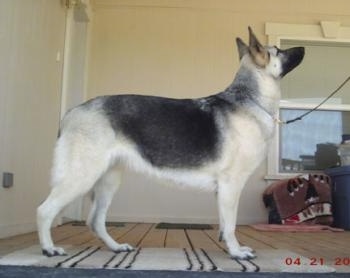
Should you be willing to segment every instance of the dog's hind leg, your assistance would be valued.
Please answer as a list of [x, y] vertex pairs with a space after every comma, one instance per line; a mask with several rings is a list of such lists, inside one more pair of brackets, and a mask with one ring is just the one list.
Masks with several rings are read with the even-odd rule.
[[245, 180], [241, 175], [237, 175], [240, 179], [234, 179], [230, 174], [230, 178], [224, 178], [219, 181], [218, 201], [219, 209], [219, 214], [221, 218], [220, 223], [224, 226], [221, 227], [224, 239], [228, 248], [229, 253], [232, 258], [245, 259], [250, 259], [255, 257], [251, 248], [247, 247], [241, 247], [235, 236], [236, 225], [237, 217], [237, 213], [240, 195], [244, 186]]
[[77, 198], [87, 193], [92, 186], [91, 182], [85, 185], [83, 189], [74, 188], [74, 183], [79, 183], [79, 181], [74, 181], [74, 177], [71, 182], [66, 182], [60, 185], [53, 188], [52, 189], [47, 199], [38, 207], [37, 212], [37, 221], [39, 237], [40, 243], [42, 248], [43, 254], [49, 257], [59, 255], [64, 255], [65, 253], [63, 249], [58, 247], [55, 247], [51, 237], [50, 229], [54, 219], [61, 210], [67, 205]]
[[60, 138], [56, 145], [52, 175], [52, 188], [50, 193], [46, 200], [37, 208], [37, 221], [40, 244], [44, 255], [51, 256], [66, 254], [63, 249], [55, 246], [52, 240], [50, 230], [51, 224], [58, 213], [67, 205], [78, 197], [82, 196], [89, 191], [100, 177], [106, 170], [109, 164], [108, 157], [104, 152], [95, 145], [92, 145], [91, 142], [81, 140], [73, 142], [70, 140]]
[[112, 251], [117, 252], [130, 251], [134, 248], [127, 244], [120, 244], [115, 241], [107, 232], [105, 224], [107, 211], [112, 201], [113, 197], [115, 193], [118, 189], [121, 181], [121, 172], [116, 168], [112, 168], [103, 175], [98, 181], [95, 185], [93, 189], [93, 202], [92, 207], [87, 220], [87, 224], [90, 228]]

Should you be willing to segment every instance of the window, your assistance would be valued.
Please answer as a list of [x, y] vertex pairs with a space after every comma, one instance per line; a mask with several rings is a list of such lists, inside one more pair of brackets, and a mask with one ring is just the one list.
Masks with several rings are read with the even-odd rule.
[[[282, 49], [297, 46], [304, 46], [306, 51], [304, 60], [298, 68], [290, 73], [282, 80], [281, 85], [282, 92], [279, 116], [282, 120], [288, 120], [297, 117], [317, 105], [350, 75], [350, 49], [350, 37], [346, 39], [324, 38], [327, 34], [322, 25], [307, 25], [300, 29], [301, 25], [277, 24], [266, 24], [266, 32], [269, 36], [269, 44], [280, 46]], [[346, 84], [341, 91], [319, 109], [305, 117], [302, 121], [298, 121], [287, 125], [281, 125], [277, 131], [268, 158], [268, 179], [280, 178], [286, 175], [294, 175], [298, 173], [323, 170], [327, 168], [339, 165], [338, 146], [341, 142], [344, 135], [350, 134], [350, 84]], [[288, 30], [288, 35], [282, 35], [284, 30]], [[339, 32], [339, 23], [338, 28], [337, 35]]]
[[[342, 140], [344, 134], [350, 134], [350, 111], [322, 110], [318, 110], [310, 114], [302, 120], [288, 125], [281, 126], [280, 130], [279, 172], [284, 173], [290, 173], [308, 171], [318, 171], [339, 165], [340, 159], [338, 156], [338, 145]], [[305, 110], [286, 108], [280, 108], [280, 118], [292, 119], [309, 110]]]

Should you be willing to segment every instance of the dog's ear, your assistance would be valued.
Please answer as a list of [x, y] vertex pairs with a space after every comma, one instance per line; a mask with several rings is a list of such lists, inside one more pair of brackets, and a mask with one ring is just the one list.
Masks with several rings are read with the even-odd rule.
[[249, 53], [253, 60], [257, 65], [261, 67], [265, 67], [268, 63], [269, 61], [269, 57], [268, 53], [256, 37], [251, 28], [252, 27], [248, 27], [249, 33]]
[[249, 52], [249, 47], [245, 44], [241, 38], [237, 37], [236, 39], [237, 49], [238, 47], [239, 59], [241, 60], [244, 55]]

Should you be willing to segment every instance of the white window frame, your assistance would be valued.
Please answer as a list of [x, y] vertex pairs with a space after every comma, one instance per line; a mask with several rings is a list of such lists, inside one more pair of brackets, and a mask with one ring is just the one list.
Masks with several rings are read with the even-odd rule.
[[[275, 45], [279, 47], [282, 40], [295, 41], [308, 41], [334, 43], [350, 43], [350, 27], [341, 26], [340, 22], [332, 21], [322, 21], [318, 24], [313, 25], [272, 23], [265, 23], [265, 35], [267, 35], [268, 41], [268, 45]], [[293, 177], [299, 173], [281, 173], [279, 169], [279, 147], [280, 131], [278, 126], [277, 128], [269, 149], [267, 160], [267, 173], [266, 180], [275, 180]], [[314, 108], [315, 104], [300, 103], [281, 101], [280, 104], [280, 108], [301, 109], [309, 109]], [[320, 110], [343, 111], [350, 111], [350, 105], [344, 104], [339, 105], [335, 104], [325, 104], [320, 107]]]

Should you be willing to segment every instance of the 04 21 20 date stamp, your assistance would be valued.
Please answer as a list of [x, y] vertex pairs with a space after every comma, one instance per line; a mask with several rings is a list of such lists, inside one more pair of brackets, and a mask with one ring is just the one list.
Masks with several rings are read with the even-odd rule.
[[[304, 258], [298, 257], [286, 257], [284, 261], [285, 265], [290, 266], [299, 266], [304, 265], [317, 266], [326, 265], [326, 259], [319, 257]], [[337, 266], [350, 266], [350, 257], [337, 257], [332, 260], [327, 260], [327, 265], [332, 266], [330, 265]]]

